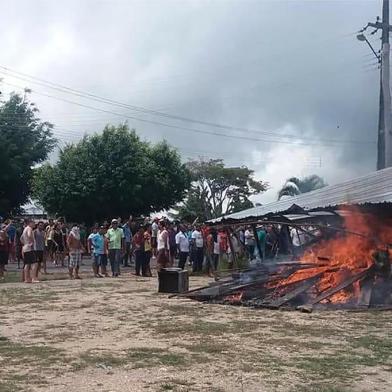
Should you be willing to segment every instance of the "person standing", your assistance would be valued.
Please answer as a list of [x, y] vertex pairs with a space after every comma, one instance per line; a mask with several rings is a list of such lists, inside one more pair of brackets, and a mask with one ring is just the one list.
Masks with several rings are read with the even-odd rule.
[[265, 257], [268, 258], [274, 258], [276, 255], [278, 237], [276, 233], [275, 229], [272, 225], [268, 225], [267, 228], [266, 236], [265, 241]]
[[104, 228], [102, 225], [98, 233], [98, 228], [96, 227], [93, 228], [93, 233], [90, 234], [88, 238], [89, 253], [92, 255], [93, 260], [92, 265], [94, 276], [98, 278], [102, 278], [104, 276], [99, 273], [100, 267], [102, 272], [103, 255], [105, 254], [105, 247]]
[[204, 251], [204, 241], [203, 236], [200, 230], [200, 226], [196, 226], [194, 231], [192, 233], [192, 238], [193, 244], [195, 248], [195, 257], [193, 261], [193, 266], [192, 271], [195, 272], [202, 272], [203, 267]]
[[153, 257], [156, 257], [157, 255], [157, 240], [159, 228], [158, 224], [158, 220], [159, 219], [155, 218], [152, 224], [151, 229], [151, 239], [152, 247]]
[[87, 240], [87, 250], [88, 254], [90, 254], [92, 261], [92, 266], [93, 272], [95, 277], [101, 277], [98, 272], [99, 268], [99, 257], [96, 253], [95, 251], [95, 247], [93, 242], [93, 238], [97, 235], [98, 231], [98, 229], [95, 225], [92, 229], [92, 232], [88, 235]]
[[8, 237], [10, 247], [9, 248], [9, 261], [12, 262], [16, 262], [16, 228], [12, 220], [10, 219], [9, 219], [5, 230]]
[[123, 260], [123, 264], [124, 268], [129, 266], [128, 261], [131, 257], [131, 253], [132, 235], [132, 216], [131, 216], [128, 221], [124, 224], [122, 228], [124, 233], [125, 246], [125, 250]]
[[98, 233], [98, 228], [97, 226], [93, 226], [90, 233], [87, 238], [87, 251], [93, 258], [94, 254], [94, 246], [92, 242], [93, 237]]
[[46, 226], [45, 231], [45, 242], [47, 251], [47, 255], [51, 263], [55, 263], [55, 258], [56, 246], [54, 240], [54, 223], [53, 219], [49, 219], [48, 225]]
[[41, 270], [42, 267], [44, 274], [47, 274], [45, 256], [44, 252], [45, 248], [45, 236], [44, 225], [42, 221], [40, 221], [37, 226], [37, 227], [34, 231], [34, 247], [35, 255], [37, 262], [37, 270], [35, 278], [38, 279], [38, 276]]
[[0, 280], [4, 280], [4, 268], [8, 261], [10, 245], [9, 239], [5, 230], [0, 230]]
[[140, 227], [136, 234], [133, 236], [132, 243], [132, 247], [134, 251], [135, 257], [135, 274], [136, 276], [145, 275], [144, 260], [145, 262], [144, 247], [144, 228]]
[[[213, 262], [215, 274], [217, 272], [219, 264], [219, 260], [222, 254], [222, 242], [220, 239], [220, 235], [221, 233], [218, 234], [216, 230], [214, 229], [212, 233], [214, 245], [213, 243]], [[227, 254], [227, 250], [226, 248], [226, 253], [224, 254]]]
[[67, 243], [68, 231], [67, 227], [64, 221], [64, 220], [61, 219], [59, 224], [60, 230], [62, 237], [63, 250], [62, 255], [60, 260], [61, 262], [61, 266], [64, 266], [65, 262], [65, 258], [68, 253]]
[[81, 240], [80, 231], [78, 226], [73, 226], [69, 234], [67, 239], [67, 243], [69, 251], [69, 260], [68, 265], [69, 275], [70, 279], [82, 279], [79, 275], [79, 270], [84, 249]]
[[37, 266], [35, 254], [34, 249], [34, 235], [33, 231], [34, 225], [34, 221], [30, 220], [26, 220], [25, 224], [26, 224], [21, 237], [22, 249], [22, 255], [24, 263], [23, 272], [23, 281], [26, 283], [34, 283], [39, 281], [35, 278], [37, 274], [36, 272]]
[[157, 239], [157, 267], [158, 271], [169, 266], [169, 243], [168, 232], [166, 228], [166, 224], [164, 221], [160, 221], [159, 224], [159, 229]]
[[264, 261], [265, 257], [266, 238], [266, 233], [263, 226], [262, 226], [257, 229], [257, 234], [259, 242], [260, 248], [262, 254], [260, 256], [261, 261]]
[[148, 224], [144, 226], [144, 258], [145, 258], [144, 262], [144, 266], [145, 276], [152, 277], [151, 269], [150, 267], [150, 263], [152, 255], [151, 233], [151, 228]]
[[255, 239], [254, 234], [251, 227], [248, 227], [245, 232], [244, 234], [245, 238], [245, 245], [247, 249], [249, 255], [249, 259], [252, 260], [254, 259], [255, 243]]
[[61, 265], [62, 267], [64, 264], [64, 246], [62, 233], [60, 227], [60, 225], [57, 221], [54, 226], [53, 233], [53, 239], [55, 246], [55, 265], [57, 266]]
[[19, 221], [16, 227], [16, 232], [15, 245], [17, 264], [19, 270], [20, 267], [20, 263], [22, 259], [22, 246], [20, 239], [22, 235], [25, 225], [23, 221]]
[[215, 268], [214, 257], [214, 245], [215, 241], [214, 240], [214, 234], [216, 234], [215, 230], [213, 229], [212, 228], [206, 236], [206, 248], [205, 246], [206, 252], [206, 268], [207, 272], [210, 277], [214, 277]]
[[175, 259], [177, 251], [176, 240], [176, 234], [177, 234], [174, 228], [173, 224], [169, 224], [168, 230], [169, 246], [169, 253], [170, 265], [173, 266], [174, 266]]
[[[105, 276], [106, 277], [108, 276], [107, 271], [107, 252], [106, 248], [107, 248], [106, 244], [107, 240], [105, 236], [106, 229], [105, 226], [101, 226], [98, 233], [93, 236], [91, 240], [93, 248], [94, 256], [94, 262], [96, 269], [94, 269], [94, 273], [96, 277], [101, 277]], [[102, 274], [98, 273], [100, 268], [101, 273]]]
[[175, 239], [179, 254], [179, 260], [178, 267], [184, 270], [186, 262], [189, 255], [189, 240], [186, 234], [186, 230], [184, 226], [180, 226], [179, 231], [176, 236]]
[[120, 269], [121, 255], [124, 250], [124, 234], [122, 228], [119, 228], [117, 219], [113, 219], [111, 223], [112, 223], [112, 227], [107, 231], [106, 235], [107, 241], [108, 239], [107, 245], [108, 253], [111, 266], [112, 273], [112, 277], [118, 277], [120, 274]]
[[80, 238], [81, 244], [84, 250], [82, 253], [81, 260], [81, 266], [83, 263], [83, 256], [85, 251], [86, 253], [87, 249], [87, 230], [84, 222], [79, 227], [80, 234]]

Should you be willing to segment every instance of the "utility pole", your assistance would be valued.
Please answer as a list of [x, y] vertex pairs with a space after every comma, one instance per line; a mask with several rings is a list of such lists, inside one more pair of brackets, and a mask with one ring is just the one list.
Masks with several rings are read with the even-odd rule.
[[[369, 23], [359, 32], [358, 39], [362, 41], [366, 41], [381, 64], [380, 77], [379, 115], [378, 124], [377, 161], [377, 170], [392, 166], [392, 108], [390, 86], [390, 54], [389, 33], [392, 29], [392, 26], [389, 25], [389, 0], [383, 0], [382, 15], [381, 23], [378, 16], [376, 23]], [[380, 29], [382, 33], [381, 42], [381, 55], [378, 55], [374, 50], [364, 34], [368, 27], [373, 27], [375, 30], [370, 34], [374, 34]]]

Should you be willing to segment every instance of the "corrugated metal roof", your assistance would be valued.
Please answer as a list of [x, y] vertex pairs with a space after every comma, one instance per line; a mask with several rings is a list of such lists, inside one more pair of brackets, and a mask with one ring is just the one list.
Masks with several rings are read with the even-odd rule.
[[277, 213], [286, 211], [294, 204], [308, 211], [313, 209], [322, 208], [333, 207], [341, 205], [353, 205], [358, 204], [392, 202], [392, 167], [390, 167], [347, 181], [334, 185], [327, 186], [317, 190], [300, 195], [264, 205], [252, 208], [236, 213], [232, 214], [210, 221], [212, 224], [224, 220], [240, 220], [252, 217], [260, 217], [272, 213]]

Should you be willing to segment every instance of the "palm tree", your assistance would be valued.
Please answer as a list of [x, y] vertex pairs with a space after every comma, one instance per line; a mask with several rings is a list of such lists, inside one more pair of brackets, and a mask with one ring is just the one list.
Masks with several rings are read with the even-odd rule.
[[324, 179], [317, 175], [311, 175], [301, 179], [296, 177], [294, 177], [287, 179], [284, 185], [278, 194], [278, 201], [284, 196], [293, 196], [309, 192], [314, 190], [319, 189], [327, 185]]

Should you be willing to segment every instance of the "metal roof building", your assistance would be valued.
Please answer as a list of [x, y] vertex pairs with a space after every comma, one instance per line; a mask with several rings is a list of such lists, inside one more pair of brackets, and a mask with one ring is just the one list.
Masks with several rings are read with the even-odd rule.
[[294, 205], [299, 207], [307, 212], [322, 209], [334, 209], [341, 206], [364, 205], [386, 203], [392, 203], [392, 166], [357, 178], [334, 185], [327, 186], [317, 190], [282, 200], [228, 215], [209, 221], [211, 223], [217, 223], [227, 221], [239, 221], [254, 218], [259, 218], [271, 214], [288, 212]]

